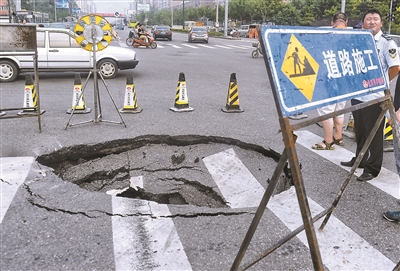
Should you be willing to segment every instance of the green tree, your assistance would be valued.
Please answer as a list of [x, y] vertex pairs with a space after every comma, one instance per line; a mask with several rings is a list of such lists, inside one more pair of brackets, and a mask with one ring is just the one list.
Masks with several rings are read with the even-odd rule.
[[247, 9], [249, 0], [232, 0], [229, 4], [228, 8], [229, 14], [229, 18], [235, 20], [233, 19], [237, 19], [241, 22], [245, 21], [244, 19], [247, 17], [249, 17], [248, 8]]
[[271, 21], [275, 21], [275, 17], [282, 8], [284, 3], [280, 0], [273, 0], [269, 1], [263, 0], [256, 0], [255, 4], [254, 5], [255, 9], [255, 13], [261, 17], [263, 22]]
[[299, 25], [300, 15], [300, 11], [296, 9], [294, 5], [286, 4], [288, 5], [283, 5], [282, 9], [278, 12], [276, 17], [275, 24], [280, 25], [290, 25], [294, 26], [295, 25]]

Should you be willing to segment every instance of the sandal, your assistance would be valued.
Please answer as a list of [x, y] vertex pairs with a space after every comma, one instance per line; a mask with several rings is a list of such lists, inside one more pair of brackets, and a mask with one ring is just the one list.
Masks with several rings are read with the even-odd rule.
[[335, 139], [334, 135], [333, 137], [333, 143], [340, 146], [343, 146], [344, 144], [343, 138]]
[[321, 142], [326, 146], [324, 146], [319, 143], [314, 144], [312, 147], [312, 149], [319, 150], [333, 150], [335, 149], [334, 146], [335, 143], [334, 142], [328, 143], [324, 140]]

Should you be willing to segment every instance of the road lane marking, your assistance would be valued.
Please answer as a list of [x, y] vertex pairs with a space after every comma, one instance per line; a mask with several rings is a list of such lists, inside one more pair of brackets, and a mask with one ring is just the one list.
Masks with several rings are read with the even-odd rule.
[[[335, 145], [335, 150], [324, 151], [311, 149], [311, 146], [317, 142], [320, 142], [324, 139], [308, 131], [304, 130], [299, 130], [294, 132], [298, 137], [296, 143], [301, 145], [333, 163], [341, 167], [349, 172], [351, 168], [342, 166], [340, 165], [340, 161], [349, 161], [355, 154], [339, 146]], [[367, 182], [383, 191], [399, 200], [400, 198], [400, 178], [398, 174], [386, 169], [387, 168], [382, 168], [380, 173], [377, 177], [372, 180]], [[360, 176], [364, 169], [357, 169], [355, 173], [356, 176]]]
[[214, 45], [217, 47], [225, 49], [234, 49], [226, 46], [218, 45]]
[[[391, 270], [395, 265], [378, 250], [373, 247], [369, 243], [339, 220], [333, 214], [323, 231], [316, 230], [316, 234], [324, 265], [330, 270]], [[251, 174], [235, 154], [232, 148], [228, 150], [203, 158], [205, 164], [225, 199], [229, 200], [232, 208], [254, 207], [258, 207], [265, 190]], [[303, 224], [294, 187], [270, 198], [267, 207], [292, 231]], [[310, 210], [314, 217], [324, 209], [311, 199], [307, 197], [309, 202]], [[308, 248], [308, 242], [304, 231], [297, 236]], [[321, 219], [313, 226], [318, 229], [323, 220]], [[251, 187], [250, 193], [246, 192]]]
[[198, 49], [198, 47], [187, 44], [181, 44], [184, 46], [189, 47], [194, 49]]
[[213, 47], [208, 45], [202, 44], [198, 44], [199, 46], [211, 49], [216, 49]]
[[0, 223], [1, 223], [17, 191], [20, 186], [25, 180], [30, 170], [32, 164], [34, 160], [34, 157], [4, 157], [0, 159], [0, 192], [1, 198], [0, 219]]
[[[334, 216], [332, 215], [322, 232], [319, 228], [323, 221], [323, 217], [314, 224], [317, 239], [324, 265], [330, 270], [392, 270], [395, 264], [372, 246], [365, 240]], [[291, 187], [290, 189], [272, 197], [268, 205], [269, 209], [292, 231], [303, 224], [296, 194], [294, 187]], [[307, 198], [312, 216], [316, 215], [325, 209], [308, 197]], [[308, 247], [308, 243], [305, 231], [303, 231], [296, 236]]]
[[203, 160], [209, 172], [218, 186], [229, 206], [233, 208], [257, 207], [259, 204], [263, 195], [263, 186], [258, 182], [247, 168], [241, 161], [236, 154], [233, 149], [228, 149], [228, 150], [214, 154], [204, 158]]
[[171, 46], [175, 48], [179, 48], [178, 49], [182, 47], [172, 44], [165, 44]]
[[134, 188], [137, 192], [139, 187], [140, 188], [143, 189], [143, 176], [136, 176], [130, 178], [130, 186], [120, 189], [112, 189], [107, 191], [106, 194], [113, 196], [117, 196], [117, 195], [122, 193], [126, 191], [130, 188]]
[[247, 49], [245, 50], [250, 49], [253, 47], [248, 46], [244, 46], [230, 45], [226, 45], [234, 48], [243, 49]]
[[192, 270], [191, 266], [178, 235], [172, 219], [167, 217], [171, 215], [167, 205], [143, 200], [137, 200], [118, 197], [112, 197], [112, 202], [113, 214], [112, 221], [114, 250], [116, 270]]

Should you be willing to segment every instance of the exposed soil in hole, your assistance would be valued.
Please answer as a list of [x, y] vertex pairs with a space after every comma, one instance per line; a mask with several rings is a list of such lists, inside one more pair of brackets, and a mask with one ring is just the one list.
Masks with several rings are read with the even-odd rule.
[[[181, 136], [149, 135], [130, 139], [117, 140], [91, 145], [80, 145], [61, 149], [55, 152], [37, 157], [37, 161], [42, 164], [53, 168], [56, 174], [64, 180], [69, 181], [87, 190], [103, 192], [123, 197], [136, 198], [154, 201], [165, 204], [186, 204], [216, 208], [227, 207], [226, 203], [210, 173], [202, 160], [203, 158], [229, 149], [233, 149], [238, 158], [259, 182], [266, 187], [280, 157], [278, 153], [272, 150], [230, 138], [190, 135]], [[288, 189], [292, 183], [289, 169], [286, 166], [276, 189], [276, 193]]]

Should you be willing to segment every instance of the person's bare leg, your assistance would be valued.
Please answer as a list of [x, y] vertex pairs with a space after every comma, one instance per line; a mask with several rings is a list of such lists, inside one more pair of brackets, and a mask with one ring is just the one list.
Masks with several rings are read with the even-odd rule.
[[[342, 117], [335, 117], [334, 120], [334, 124], [335, 128], [334, 137], [335, 139], [340, 141], [343, 142], [343, 135], [342, 134], [344, 121], [344, 117], [340, 116]], [[341, 138], [342, 140], [340, 140]]]
[[324, 140], [329, 143], [333, 141], [333, 134], [334, 122], [332, 118], [322, 121], [322, 124], [324, 132]]
[[[321, 142], [317, 143], [312, 146], [313, 149], [320, 149], [318, 150], [325, 149], [334, 149], [333, 144], [333, 131], [334, 123], [332, 118], [322, 121], [323, 131], [324, 129], [324, 138], [323, 142]], [[329, 146], [326, 145], [328, 144]]]

